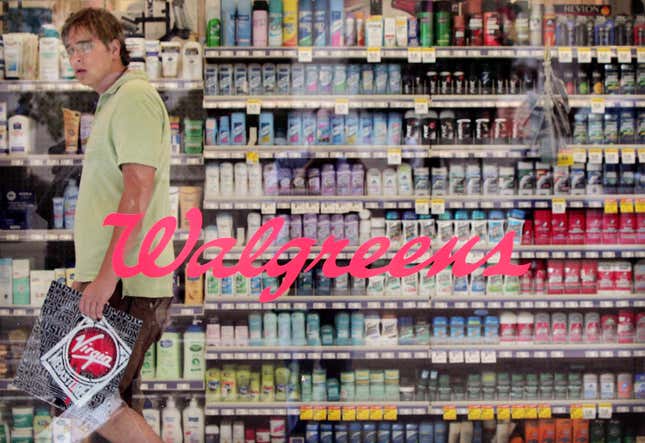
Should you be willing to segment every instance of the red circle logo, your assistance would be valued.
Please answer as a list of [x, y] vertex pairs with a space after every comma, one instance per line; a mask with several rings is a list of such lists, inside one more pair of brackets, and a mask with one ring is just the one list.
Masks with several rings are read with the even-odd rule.
[[115, 340], [105, 329], [95, 326], [91, 326], [80, 330], [74, 335], [68, 345], [67, 358], [71, 369], [80, 376], [93, 380], [99, 379], [107, 375], [114, 368], [117, 354], [117, 346]]

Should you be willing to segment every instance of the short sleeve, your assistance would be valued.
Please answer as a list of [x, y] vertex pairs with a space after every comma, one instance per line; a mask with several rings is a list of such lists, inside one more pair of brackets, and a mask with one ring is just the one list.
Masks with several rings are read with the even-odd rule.
[[164, 115], [165, 110], [156, 91], [135, 85], [126, 84], [119, 91], [118, 101], [111, 123], [111, 135], [116, 153], [118, 166], [128, 163], [135, 163], [149, 166], [159, 169], [163, 153], [164, 145], [163, 141], [165, 120]]

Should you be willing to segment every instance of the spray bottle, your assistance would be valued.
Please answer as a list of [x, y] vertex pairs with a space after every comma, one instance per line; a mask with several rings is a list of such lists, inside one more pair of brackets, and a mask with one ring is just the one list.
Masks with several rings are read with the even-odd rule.
[[272, 47], [278, 47], [282, 46], [282, 23], [283, 17], [282, 4], [282, 0], [269, 0], [269, 12], [268, 35], [268, 44]]

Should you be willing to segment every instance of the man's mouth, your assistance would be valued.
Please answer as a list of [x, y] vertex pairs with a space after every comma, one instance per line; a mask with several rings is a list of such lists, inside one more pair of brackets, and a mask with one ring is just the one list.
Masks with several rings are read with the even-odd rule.
[[80, 75], [86, 73], [87, 71], [83, 69], [78, 69], [75, 71], [76, 75]]

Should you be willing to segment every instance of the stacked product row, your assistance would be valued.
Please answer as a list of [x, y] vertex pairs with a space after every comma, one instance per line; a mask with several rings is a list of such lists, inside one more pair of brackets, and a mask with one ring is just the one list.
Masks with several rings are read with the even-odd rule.
[[206, 168], [205, 192], [207, 198], [256, 196], [364, 196], [498, 196], [551, 196], [614, 194], [637, 194], [645, 192], [645, 163], [576, 163], [571, 166], [553, 166], [547, 163], [528, 161], [517, 162], [482, 160], [460, 160], [450, 161], [449, 166], [425, 167], [421, 159], [415, 159], [409, 163], [404, 161], [396, 167], [370, 168], [366, 170], [362, 163], [351, 163], [345, 160], [315, 166], [294, 168], [282, 166], [282, 161], [254, 164], [225, 162], [208, 164]]
[[353, 312], [341, 312], [334, 314], [334, 325], [322, 325], [319, 313], [291, 312], [250, 314], [247, 322], [240, 322], [220, 324], [215, 318], [208, 322], [206, 333], [207, 346], [240, 347], [253, 346], [359, 346], [453, 344], [538, 343], [645, 343], [645, 313], [622, 309], [618, 314], [593, 312], [565, 314], [558, 312], [552, 314], [540, 312], [534, 314], [528, 311], [517, 313], [506, 311], [497, 316], [438, 316], [429, 321], [423, 318], [388, 314]]
[[357, 369], [350, 371], [341, 371], [339, 378], [329, 376], [326, 369], [316, 364], [311, 372], [301, 370], [299, 363], [294, 361], [288, 364], [263, 364], [259, 367], [251, 365], [223, 365], [222, 369], [211, 368], [206, 371], [206, 405], [214, 405], [220, 402], [314, 402], [391, 401], [536, 400], [552, 400], [615, 399], [645, 398], [645, 375], [623, 372], [616, 374], [608, 372], [603, 374], [589, 373], [582, 374], [579, 369], [572, 368], [565, 371], [529, 372], [524, 371], [508, 372], [485, 371], [464, 376], [423, 369], [413, 378], [401, 377], [398, 369]]

